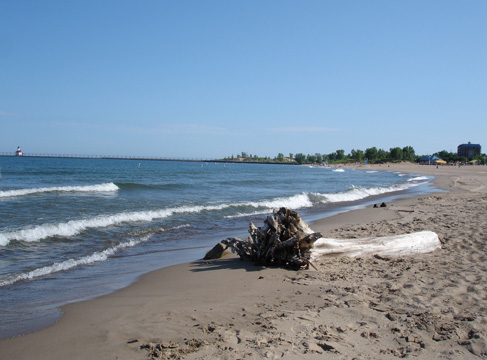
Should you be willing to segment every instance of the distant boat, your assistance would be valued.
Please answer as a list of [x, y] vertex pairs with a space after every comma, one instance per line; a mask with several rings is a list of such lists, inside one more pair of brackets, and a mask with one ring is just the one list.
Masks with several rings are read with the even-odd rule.
[[22, 156], [23, 155], [21, 149], [19, 145], [18, 147], [15, 155], [18, 156]]

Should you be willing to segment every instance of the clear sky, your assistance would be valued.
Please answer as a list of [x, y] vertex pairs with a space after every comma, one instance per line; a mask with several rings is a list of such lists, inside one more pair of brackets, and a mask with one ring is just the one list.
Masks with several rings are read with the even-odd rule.
[[417, 154], [429, 154], [440, 150], [455, 151], [459, 143], [480, 143], [487, 151], [487, 0], [331, 1], [244, 0], [200, 1], [127, 1], [1, 0], [0, 5], [0, 152], [15, 151], [18, 145], [27, 153], [122, 155], [215, 158], [243, 152], [272, 157], [280, 153], [328, 154], [340, 148], [345, 150], [413, 146]]

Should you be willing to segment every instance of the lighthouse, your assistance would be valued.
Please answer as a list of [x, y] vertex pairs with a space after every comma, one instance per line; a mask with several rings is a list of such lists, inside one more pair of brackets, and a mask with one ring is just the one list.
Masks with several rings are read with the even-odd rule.
[[18, 147], [15, 155], [18, 156], [22, 156], [23, 155], [21, 149], [19, 145]]

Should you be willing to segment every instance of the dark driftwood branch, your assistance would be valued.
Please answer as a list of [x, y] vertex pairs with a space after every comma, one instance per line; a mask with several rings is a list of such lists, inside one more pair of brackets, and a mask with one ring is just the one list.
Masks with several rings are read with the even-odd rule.
[[[251, 222], [249, 226], [249, 232], [250, 236], [245, 240], [234, 238], [228, 238], [224, 240], [211, 251], [218, 247], [222, 252], [228, 248], [239, 255], [241, 259], [251, 261], [258, 265], [283, 266], [294, 269], [308, 268], [310, 264], [310, 251], [315, 241], [323, 236], [319, 233], [314, 233], [304, 221], [300, 217], [298, 212], [285, 208], [280, 208], [267, 217], [262, 227], [257, 227]], [[205, 258], [209, 258], [210, 251]]]

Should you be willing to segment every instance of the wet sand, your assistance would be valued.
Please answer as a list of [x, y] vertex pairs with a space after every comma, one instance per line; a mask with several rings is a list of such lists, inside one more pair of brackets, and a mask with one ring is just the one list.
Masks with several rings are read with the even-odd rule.
[[315, 264], [317, 269], [295, 271], [257, 267], [230, 256], [221, 260], [193, 262], [170, 267], [147, 274], [133, 285], [101, 298], [65, 306], [63, 316], [57, 324], [35, 333], [0, 341], [1, 359], [138, 359], [161, 358], [210, 359], [257, 359], [266, 358], [389, 359], [397, 357], [414, 357], [422, 359], [475, 359], [487, 357], [487, 216], [487, 166], [443, 167], [400, 164], [379, 166], [367, 165], [360, 168], [434, 175], [437, 187], [448, 191], [388, 203], [386, 208], [369, 208], [352, 211], [315, 222], [310, 226], [328, 238], [345, 239], [396, 235], [426, 230], [438, 233], [443, 248], [428, 254], [396, 257], [372, 256], [353, 258], [341, 256], [322, 258]]

